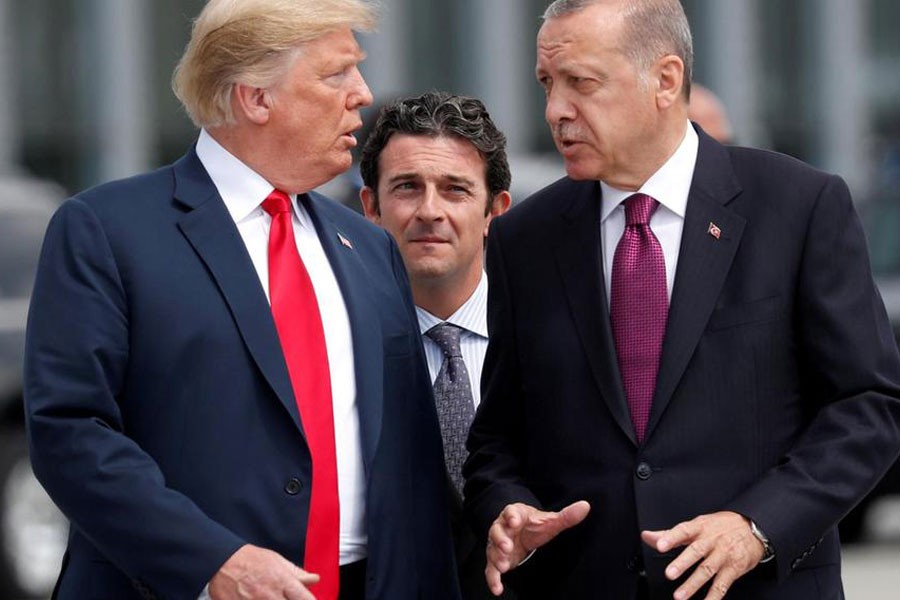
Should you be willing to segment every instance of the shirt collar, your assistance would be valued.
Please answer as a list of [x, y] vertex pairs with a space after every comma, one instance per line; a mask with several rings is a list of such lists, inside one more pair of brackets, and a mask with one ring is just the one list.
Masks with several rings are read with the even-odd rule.
[[[204, 129], [201, 130], [196, 146], [197, 155], [212, 180], [235, 223], [239, 223], [263, 210], [259, 206], [275, 188], [268, 181], [228, 151]], [[299, 209], [296, 194], [290, 194], [292, 207], [302, 226], [311, 227], [305, 211]]]
[[657, 200], [660, 204], [683, 219], [686, 212], [686, 207], [698, 151], [699, 141], [697, 134], [689, 122], [686, 122], [686, 131], [685, 136], [674, 153], [641, 187], [637, 192], [627, 191], [612, 187], [602, 181], [600, 183], [602, 195], [601, 222], [605, 220], [623, 201], [635, 193], [646, 194]]
[[423, 334], [433, 327], [443, 322], [455, 325], [466, 331], [487, 339], [488, 335], [487, 330], [486, 308], [487, 304], [487, 278], [483, 270], [480, 280], [472, 294], [450, 317], [445, 320], [440, 319], [423, 308], [416, 306], [416, 310], [421, 333]]

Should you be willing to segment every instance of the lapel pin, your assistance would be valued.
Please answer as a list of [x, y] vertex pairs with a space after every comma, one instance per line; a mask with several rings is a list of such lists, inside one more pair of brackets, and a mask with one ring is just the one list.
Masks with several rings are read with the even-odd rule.
[[716, 239], [716, 240], [720, 239], [722, 231], [715, 223], [711, 222], [709, 224], [707, 233]]
[[338, 231], [337, 236], [341, 244], [347, 248], [352, 250], [353, 248], [352, 244], [344, 235], [339, 232]]

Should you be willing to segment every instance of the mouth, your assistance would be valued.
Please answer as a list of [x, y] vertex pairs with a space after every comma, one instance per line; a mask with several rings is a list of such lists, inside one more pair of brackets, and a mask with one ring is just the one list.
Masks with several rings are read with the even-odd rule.
[[558, 140], [557, 145], [559, 151], [564, 157], [569, 156], [577, 152], [579, 147], [583, 142], [577, 140], [567, 139]]
[[425, 244], [436, 244], [449, 243], [446, 239], [438, 236], [430, 235], [420, 236], [410, 239], [410, 243]]
[[346, 131], [341, 135], [341, 139], [344, 139], [351, 147], [355, 147], [358, 143], [357, 139], [354, 134], [354, 133], [362, 127], [362, 123], [360, 121], [351, 128]]

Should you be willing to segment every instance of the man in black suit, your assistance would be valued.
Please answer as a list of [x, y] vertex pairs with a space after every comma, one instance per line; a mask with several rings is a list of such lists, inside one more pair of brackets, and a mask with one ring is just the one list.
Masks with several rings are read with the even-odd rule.
[[210, 0], [194, 24], [192, 37], [175, 75], [175, 91], [201, 132], [195, 145], [174, 165], [77, 194], [59, 209], [47, 231], [29, 315], [24, 392], [35, 473], [73, 525], [54, 598], [59, 600], [163, 598], [176, 599], [406, 600], [459, 598], [451, 544], [441, 440], [407, 277], [393, 238], [357, 214], [311, 191], [349, 168], [361, 111], [373, 98], [357, 67], [364, 57], [353, 32], [374, 27], [373, 6], [362, 0]]
[[[396, 239], [409, 275], [419, 324], [438, 407], [447, 464], [452, 528], [460, 582], [464, 600], [492, 598], [485, 581], [485, 543], [463, 518], [461, 488], [465, 438], [480, 397], [479, 383], [487, 344], [486, 305], [489, 285], [483, 269], [484, 241], [492, 219], [508, 210], [510, 177], [505, 136], [496, 127], [481, 100], [440, 92], [429, 92], [417, 97], [399, 100], [384, 107], [364, 147], [360, 167], [365, 186], [360, 195], [367, 217], [389, 231]], [[453, 366], [451, 353], [461, 361], [458, 385], [447, 385]], [[444, 346], [449, 331], [455, 332], [459, 347], [448, 353]]]
[[844, 181], [777, 153], [721, 145], [687, 121], [692, 52], [690, 29], [678, 0], [558, 0], [548, 8], [538, 38], [537, 76], [546, 92], [546, 116], [569, 174], [492, 223], [487, 249], [489, 341], [483, 384], [485, 397], [471, 429], [465, 505], [489, 539], [487, 576], [493, 591], [510, 584], [523, 598], [723, 598], [751, 600], [842, 599], [837, 523], [877, 481], [900, 450], [900, 359], [870, 272], [863, 235]]

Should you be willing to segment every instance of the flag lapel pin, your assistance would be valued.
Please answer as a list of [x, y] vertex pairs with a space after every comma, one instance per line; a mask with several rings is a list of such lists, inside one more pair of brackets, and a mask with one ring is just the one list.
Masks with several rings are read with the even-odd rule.
[[708, 228], [707, 233], [713, 237], [717, 240], [719, 240], [721, 236], [722, 232], [720, 228], [714, 223], [710, 221]]
[[346, 238], [342, 233], [338, 232], [337, 231], [337, 236], [341, 244], [345, 247], [352, 250], [353, 248], [352, 244], [349, 239]]

